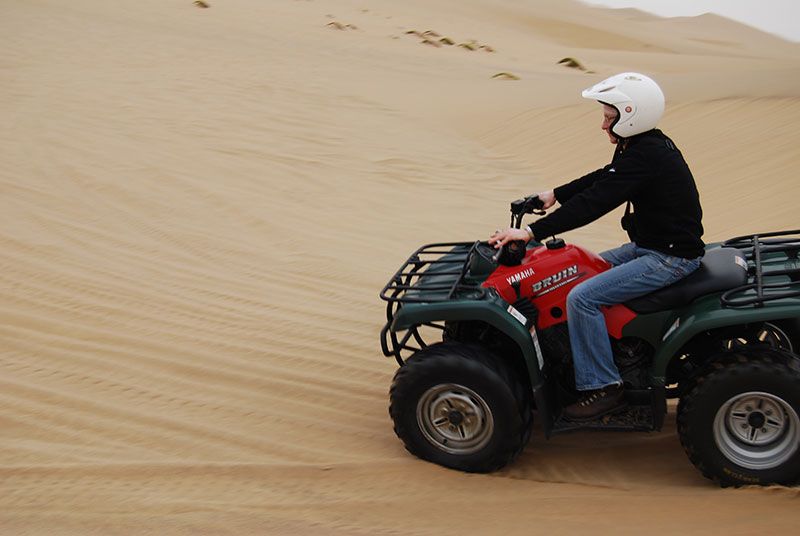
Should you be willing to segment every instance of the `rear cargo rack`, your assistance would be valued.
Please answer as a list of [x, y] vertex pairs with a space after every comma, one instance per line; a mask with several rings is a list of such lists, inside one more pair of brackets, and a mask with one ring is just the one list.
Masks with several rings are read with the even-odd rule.
[[[480, 242], [469, 242], [436, 243], [422, 246], [410, 256], [380, 293], [380, 297], [387, 302], [386, 316], [388, 321], [381, 332], [381, 342], [384, 355], [395, 357], [399, 364], [403, 365], [402, 351], [416, 351], [427, 346], [418, 330], [418, 326], [410, 328], [399, 338], [397, 333], [390, 330], [394, 316], [403, 304], [445, 302], [456, 298], [461, 290], [470, 292], [470, 298], [480, 299], [484, 297], [486, 291], [482, 287], [463, 284], [469, 265], [469, 261], [473, 252]], [[446, 329], [442, 324], [428, 323], [422, 325], [442, 330]], [[417, 346], [410, 345], [412, 336]]]
[[797, 256], [800, 251], [800, 230], [787, 231], [741, 236], [722, 243], [722, 247], [734, 247], [742, 251], [746, 256], [749, 264], [748, 271], [749, 279], [747, 284], [727, 291], [720, 298], [722, 305], [728, 307], [761, 307], [766, 302], [800, 296], [800, 263]]

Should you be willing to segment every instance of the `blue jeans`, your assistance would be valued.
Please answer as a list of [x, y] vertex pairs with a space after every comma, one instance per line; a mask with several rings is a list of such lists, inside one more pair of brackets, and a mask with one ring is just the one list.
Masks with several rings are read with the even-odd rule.
[[612, 265], [611, 269], [596, 275], [574, 287], [567, 296], [567, 313], [570, 341], [574, 360], [576, 387], [582, 391], [623, 384], [614, 361], [610, 341], [601, 307], [615, 305], [650, 293], [675, 282], [688, 275], [699, 267], [701, 258], [687, 259], [668, 255], [657, 251], [640, 248], [633, 242], [602, 253], [602, 257]]

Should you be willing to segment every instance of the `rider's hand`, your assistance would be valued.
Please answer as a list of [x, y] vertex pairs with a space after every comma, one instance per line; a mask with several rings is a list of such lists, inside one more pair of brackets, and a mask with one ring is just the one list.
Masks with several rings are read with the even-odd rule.
[[548, 209], [552, 207], [556, 202], [556, 198], [553, 190], [548, 190], [550, 191], [541, 192], [537, 194], [539, 198], [543, 203], [543, 209]]
[[507, 228], [509, 229], [496, 231], [489, 239], [489, 243], [494, 245], [495, 249], [501, 247], [510, 241], [517, 240], [524, 240], [525, 242], [529, 241], [529, 235], [526, 229]]

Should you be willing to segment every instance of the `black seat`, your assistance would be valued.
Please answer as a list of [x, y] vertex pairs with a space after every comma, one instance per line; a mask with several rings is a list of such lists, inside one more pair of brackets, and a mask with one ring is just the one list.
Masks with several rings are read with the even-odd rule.
[[745, 255], [738, 249], [726, 247], [720, 247], [706, 251], [700, 266], [697, 270], [680, 281], [647, 295], [629, 301], [623, 304], [638, 314], [644, 314], [673, 309], [684, 306], [701, 296], [730, 289], [747, 283], [748, 273]]

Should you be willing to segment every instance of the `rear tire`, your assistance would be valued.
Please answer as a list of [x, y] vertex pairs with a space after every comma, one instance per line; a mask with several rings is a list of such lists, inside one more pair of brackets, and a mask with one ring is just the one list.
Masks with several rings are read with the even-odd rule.
[[453, 342], [445, 342], [426, 347], [413, 355], [396, 373], [390, 391], [390, 413], [396, 434], [404, 443], [407, 450], [418, 457], [447, 467], [464, 471], [485, 473], [497, 470], [514, 460], [521, 452], [530, 435], [532, 421], [531, 400], [505, 363], [479, 346]]
[[707, 477], [725, 486], [783, 484], [790, 485], [800, 480], [800, 361], [791, 353], [765, 346], [759, 347], [749, 346], [735, 349], [714, 357], [703, 370], [692, 379], [678, 406], [678, 428], [681, 443], [691, 462]]

